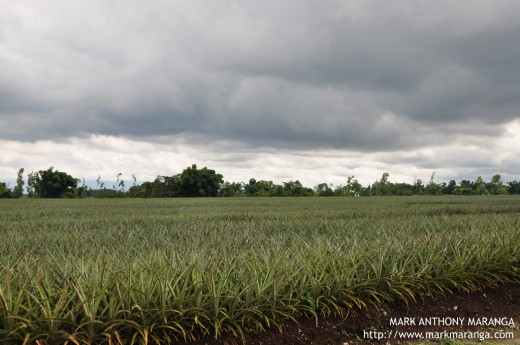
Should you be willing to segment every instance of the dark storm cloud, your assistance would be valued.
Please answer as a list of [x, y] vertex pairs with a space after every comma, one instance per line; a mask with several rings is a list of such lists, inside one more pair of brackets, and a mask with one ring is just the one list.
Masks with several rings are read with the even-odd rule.
[[94, 134], [149, 137], [188, 133], [204, 135], [207, 141], [229, 139], [254, 146], [351, 148], [363, 151], [399, 149], [451, 143], [460, 134], [500, 136], [505, 123], [520, 117], [519, 44], [520, 27], [514, 14], [520, 10], [520, 4], [511, 0], [477, 4], [467, 1], [412, 2], [348, 1], [296, 1], [274, 2], [232, 1], [198, 2], [165, 1], [112, 3], [52, 0], [45, 5], [35, 1], [0, 6], [0, 136], [5, 139], [30, 140]]

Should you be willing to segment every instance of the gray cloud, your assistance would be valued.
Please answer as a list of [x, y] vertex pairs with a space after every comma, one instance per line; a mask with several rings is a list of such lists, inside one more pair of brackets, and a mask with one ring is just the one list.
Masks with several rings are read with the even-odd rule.
[[348, 1], [293, 1], [275, 2], [231, 1], [198, 2], [164, 1], [112, 3], [52, 0], [43, 4], [37, 1], [0, 4], [0, 138], [25, 141], [97, 134], [148, 138], [187, 133], [201, 135], [208, 142], [225, 139], [238, 141], [247, 146], [294, 148], [344, 148], [362, 151], [395, 150], [453, 143], [462, 135], [483, 135], [489, 138], [502, 136], [505, 123], [520, 117], [519, 44], [520, 25], [515, 17], [520, 5], [513, 0], [479, 4], [467, 1], [412, 2]]

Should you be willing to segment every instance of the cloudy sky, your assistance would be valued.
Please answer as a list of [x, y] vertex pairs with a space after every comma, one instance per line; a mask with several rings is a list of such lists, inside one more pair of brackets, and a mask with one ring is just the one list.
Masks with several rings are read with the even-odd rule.
[[147, 0], [0, 0], [0, 181], [14, 180], [19, 167], [27, 172], [53, 167], [79, 178], [114, 180], [119, 172], [129, 180], [134, 173], [139, 181], [152, 180], [157, 175], [174, 175], [193, 163], [217, 170], [226, 180], [240, 182], [252, 177], [280, 182], [297, 179], [311, 187], [321, 182], [341, 184], [352, 174], [366, 185], [389, 171], [390, 181], [412, 183], [416, 177], [427, 181], [434, 171], [437, 181], [474, 179], [480, 174], [486, 181], [499, 172], [505, 182], [520, 178], [520, 2], [513, 0], [476, 1], [366, 0], [261, 0]]

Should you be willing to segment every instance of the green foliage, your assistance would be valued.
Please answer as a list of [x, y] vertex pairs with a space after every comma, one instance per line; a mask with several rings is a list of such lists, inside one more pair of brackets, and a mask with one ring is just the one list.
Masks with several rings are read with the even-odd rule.
[[225, 181], [221, 186], [219, 192], [219, 196], [227, 197], [231, 197], [243, 195], [243, 190], [244, 192], [243, 186], [241, 183], [229, 182]]
[[499, 195], [503, 195], [508, 194], [508, 190], [506, 186], [503, 185], [500, 174], [497, 174], [492, 177], [491, 183], [486, 184], [486, 188], [488, 189], [490, 194]]
[[253, 178], [249, 179], [249, 183], [244, 185], [244, 191], [245, 195], [250, 196], [259, 196], [263, 197], [272, 196], [285, 196], [284, 186], [280, 185], [276, 185], [271, 181], [262, 180], [258, 181]]
[[434, 182], [434, 178], [435, 174], [434, 172], [431, 176], [429, 183], [424, 187], [424, 191], [426, 194], [433, 195], [437, 195], [441, 194], [443, 189], [442, 185], [439, 185]]
[[456, 188], [456, 181], [454, 180], [450, 180], [447, 186], [446, 185], [443, 191], [443, 194], [447, 195], [451, 195], [455, 193], [454, 192]]
[[328, 183], [322, 183], [318, 185], [314, 188], [315, 192], [318, 196], [332, 196], [334, 195], [334, 191], [326, 184]]
[[18, 171], [17, 176], [17, 181], [16, 185], [13, 189], [12, 196], [14, 198], [21, 198], [23, 195], [23, 188], [25, 183], [23, 177], [24, 169], [22, 168]]
[[13, 197], [10, 195], [12, 194], [10, 189], [8, 188], [6, 183], [2, 182], [0, 182], [0, 198], [9, 198]]
[[482, 178], [481, 176], [478, 176], [474, 183], [473, 187], [475, 191], [475, 194], [479, 195], [483, 195], [488, 193], [487, 189], [486, 188], [485, 183]]
[[73, 191], [74, 196], [78, 198], [82, 198], [93, 197], [91, 188], [86, 185], [86, 182], [84, 178], [82, 180], [82, 185], [74, 189]]
[[[213, 170], [207, 168], [197, 169], [197, 165], [193, 165], [187, 168], [180, 174], [172, 176], [157, 176], [153, 182], [145, 182], [138, 186], [134, 177], [134, 185], [128, 190], [128, 196], [133, 197], [140, 197], [144, 198], [157, 197], [161, 198], [168, 197], [204, 197], [217, 196], [223, 183], [222, 175], [217, 173]], [[234, 189], [232, 189], [228, 183], [226, 192], [234, 195]], [[224, 197], [225, 193], [220, 194]]]
[[155, 179], [151, 189], [151, 195], [154, 197], [177, 197], [182, 195], [181, 179], [179, 175], [168, 177], [170, 176], [159, 176]]
[[181, 195], [187, 197], [213, 197], [218, 195], [220, 186], [223, 182], [223, 177], [221, 174], [217, 174], [214, 170], [209, 169], [205, 167], [201, 169], [197, 169], [197, 167], [194, 163], [192, 166], [183, 170], [179, 177], [179, 186]]
[[347, 184], [346, 184], [348, 196], [358, 196], [362, 195], [363, 190], [362, 186], [354, 176], [349, 176], [347, 179]]
[[283, 182], [283, 190], [284, 196], [303, 196], [312, 195], [313, 193], [312, 189], [310, 189], [303, 187], [301, 183], [297, 180], [295, 181]]
[[390, 195], [390, 191], [392, 186], [388, 179], [389, 177], [389, 173], [385, 172], [382, 176], [380, 180], [381, 181], [377, 181], [372, 184], [372, 190], [371, 195], [381, 196], [385, 196]]
[[33, 173], [29, 174], [28, 182], [30, 195], [37, 196], [41, 198], [51, 198], [74, 197], [74, 190], [77, 186], [78, 180], [64, 172], [54, 171], [52, 166], [48, 170], [41, 170], [37, 173]]
[[509, 192], [511, 194], [520, 194], [520, 181], [516, 181], [516, 180], [507, 183]]
[[424, 197], [418, 198], [267, 198], [76, 200], [40, 200], [0, 201], [0, 256], [3, 260], [0, 269], [0, 338], [5, 344], [22, 343], [70, 344], [171, 343], [207, 335], [237, 334], [282, 326], [285, 320], [304, 315], [314, 318], [332, 314], [344, 316], [379, 302], [402, 300], [409, 301], [427, 295], [433, 296], [458, 290], [469, 291], [520, 279], [520, 257], [518, 217], [520, 198], [503, 196], [444, 197]]
[[[462, 180], [458, 186], [455, 180], [451, 180], [447, 183], [436, 183], [434, 179], [435, 173], [432, 174], [428, 184], [424, 185], [421, 179], [416, 179], [413, 184], [390, 182], [388, 172], [383, 173], [381, 179], [365, 187], [353, 176], [348, 176], [345, 185], [339, 185], [333, 189], [326, 183], [321, 183], [312, 189], [304, 186], [298, 180], [285, 182], [280, 185], [268, 180], [257, 180], [253, 177], [247, 182], [223, 182], [223, 176], [208, 168], [198, 169], [196, 165], [192, 165], [179, 174], [171, 176], [158, 176], [151, 182], [146, 181], [138, 186], [136, 176], [132, 175], [133, 185], [127, 190], [121, 173], [117, 174], [115, 183], [112, 188], [106, 188], [105, 183], [101, 181], [101, 175], [97, 180], [97, 189], [90, 189], [83, 180], [83, 186], [77, 187], [78, 180], [58, 171], [54, 172], [51, 169], [28, 174], [27, 185], [27, 193], [29, 197], [38, 197], [117, 198], [131, 197], [136, 198], [158, 198], [218, 196], [224, 197], [243, 196], [281, 197], [324, 196], [401, 196], [424, 195], [492, 195], [520, 194], [520, 182], [515, 181], [503, 183], [500, 174], [495, 174], [489, 182], [485, 182], [481, 176], [477, 177], [475, 181]], [[23, 169], [19, 170], [16, 191], [23, 190]], [[48, 188], [42, 188], [42, 176], [52, 183], [45, 183]], [[70, 182], [71, 184], [61, 192], [58, 187]], [[21, 195], [12, 193], [8, 195]]]

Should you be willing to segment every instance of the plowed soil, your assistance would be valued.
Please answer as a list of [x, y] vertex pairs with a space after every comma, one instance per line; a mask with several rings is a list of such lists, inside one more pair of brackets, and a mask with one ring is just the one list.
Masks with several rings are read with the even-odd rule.
[[[293, 345], [308, 344], [312, 345], [331, 344], [351, 345], [356, 344], [418, 344], [425, 340], [417, 341], [417, 335], [426, 335], [426, 331], [444, 338], [436, 342], [446, 344], [456, 344], [479, 343], [478, 339], [473, 339], [466, 333], [456, 340], [446, 338], [445, 332], [488, 332], [492, 336], [512, 336], [514, 340], [505, 340], [496, 338], [487, 340], [487, 344], [520, 344], [520, 284], [509, 284], [494, 288], [489, 288], [470, 293], [458, 293], [436, 298], [426, 298], [407, 305], [403, 303], [384, 304], [357, 311], [355, 316], [351, 316], [345, 319], [336, 317], [320, 318], [318, 326], [314, 320], [300, 319], [295, 322], [286, 322], [282, 334], [277, 329], [258, 334], [246, 334], [244, 338], [227, 336], [218, 339], [204, 338], [191, 343], [197, 345], [238, 345], [242, 344], [253, 345]], [[500, 324], [488, 325], [469, 325], [470, 318], [476, 323], [485, 323], [486, 318], [500, 318]], [[406, 339], [406, 335], [399, 332], [420, 332], [414, 336], [415, 340]], [[433, 323], [429, 325], [419, 325], [420, 321]], [[459, 325], [451, 324], [460, 319]], [[407, 322], [416, 325], [402, 325]], [[512, 318], [514, 325], [509, 324]]]

